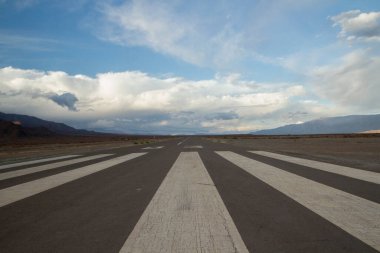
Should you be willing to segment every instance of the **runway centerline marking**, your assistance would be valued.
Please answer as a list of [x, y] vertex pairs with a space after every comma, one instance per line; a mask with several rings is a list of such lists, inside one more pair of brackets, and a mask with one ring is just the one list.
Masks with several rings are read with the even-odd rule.
[[229, 151], [218, 151], [217, 154], [246, 171], [252, 175], [276, 189], [299, 203], [342, 229], [377, 250], [380, 250], [380, 204], [373, 202], [317, 182], [302, 177], [288, 172]]
[[249, 151], [249, 152], [260, 155], [288, 162], [301, 165], [312, 168], [324, 171], [341, 175], [373, 183], [380, 184], [380, 173], [369, 171], [343, 166], [322, 162], [284, 155], [280, 154], [263, 151]]
[[153, 198], [139, 220], [120, 251], [121, 253], [132, 252], [228, 252], [248, 252], [246, 247], [214, 184], [197, 152], [182, 152], [163, 181]]
[[29, 165], [39, 163], [51, 161], [65, 159], [67, 158], [71, 158], [81, 156], [79, 155], [65, 155], [67, 156], [62, 156], [46, 158], [42, 159], [35, 160], [22, 162], [16, 163], [7, 164], [3, 165], [0, 166], [0, 170], [10, 168], [17, 167], [25, 165]]
[[92, 174], [103, 170], [116, 165], [138, 157], [143, 155], [147, 153], [132, 153], [127, 155], [126, 155], [107, 160], [79, 168], [43, 178], [28, 182], [0, 190], [0, 207], [4, 206], [39, 193], [64, 184]]
[[61, 167], [78, 163], [88, 161], [105, 157], [112, 155], [113, 154], [101, 154], [97, 155], [85, 157], [69, 160], [39, 166], [33, 167], [2, 173], [0, 175], [0, 180], [3, 180], [16, 177], [25, 175], [39, 172], [53, 169]]

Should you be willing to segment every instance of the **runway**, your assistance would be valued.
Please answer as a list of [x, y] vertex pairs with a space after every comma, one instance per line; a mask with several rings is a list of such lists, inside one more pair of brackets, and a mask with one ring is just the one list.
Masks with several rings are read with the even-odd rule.
[[260, 150], [251, 150], [226, 144], [216, 143], [201, 137], [186, 137], [159, 143], [103, 150], [95, 152], [79, 153], [0, 165], [0, 252], [318, 252], [380, 252], [380, 173], [273, 153]]

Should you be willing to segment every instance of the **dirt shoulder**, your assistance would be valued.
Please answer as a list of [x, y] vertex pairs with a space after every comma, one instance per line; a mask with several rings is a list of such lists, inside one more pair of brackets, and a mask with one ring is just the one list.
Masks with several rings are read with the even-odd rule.
[[278, 137], [274, 136], [260, 137], [211, 137], [210, 140], [217, 142], [231, 144], [237, 146], [244, 147], [250, 150], [259, 150], [275, 152], [293, 156], [348, 166], [352, 167], [380, 172], [380, 135], [330, 135], [328, 136], [284, 136]]

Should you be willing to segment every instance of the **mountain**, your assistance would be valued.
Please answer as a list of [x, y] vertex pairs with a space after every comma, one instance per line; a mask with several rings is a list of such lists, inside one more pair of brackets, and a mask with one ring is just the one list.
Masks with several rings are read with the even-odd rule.
[[314, 134], [328, 134], [351, 133], [356, 133], [380, 129], [380, 113], [375, 115], [354, 115], [338, 117], [331, 117], [318, 119], [310, 121], [300, 124], [295, 124], [287, 125], [280, 127], [272, 129], [258, 131], [251, 133], [257, 135], [291, 135]]
[[32, 127], [30, 128], [21, 126], [21, 125], [8, 121], [0, 120], [0, 139], [8, 139], [6, 138], [12, 139], [20, 137], [40, 137], [53, 136], [57, 135], [57, 134], [44, 127]]
[[8, 131], [13, 134], [17, 134], [23, 136], [35, 136], [58, 135], [76, 135], [87, 136], [98, 135], [103, 134], [97, 132], [84, 130], [80, 129], [76, 129], [67, 125], [66, 124], [43, 120], [36, 117], [26, 115], [12, 114], [8, 114], [0, 112], [1, 127], [2, 133], [3, 134]]

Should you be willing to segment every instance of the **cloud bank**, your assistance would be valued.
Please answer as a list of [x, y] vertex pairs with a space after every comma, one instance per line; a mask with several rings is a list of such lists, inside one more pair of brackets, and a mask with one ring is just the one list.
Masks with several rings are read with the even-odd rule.
[[380, 103], [378, 98], [380, 77], [380, 57], [371, 55], [371, 50], [357, 50], [346, 55], [334, 64], [324, 65], [312, 69], [308, 75], [308, 81], [302, 84], [290, 83], [260, 83], [250, 80], [244, 80], [239, 74], [217, 75], [213, 79], [199, 80], [190, 80], [179, 77], [158, 77], [137, 71], [99, 73], [94, 77], [83, 75], [70, 75], [64, 72], [56, 71], [49, 72], [8, 67], [0, 69], [0, 106], [3, 111], [33, 115], [48, 119], [71, 123], [78, 127], [125, 133], [159, 133], [163, 134], [222, 133], [243, 133], [259, 129], [300, 122], [319, 117], [359, 113], [377, 113]]
[[355, 107], [363, 108], [365, 110], [371, 110], [380, 108], [380, 101], [378, 95], [380, 92], [380, 76], [379, 72], [380, 68], [380, 57], [372, 55], [371, 50], [366, 50], [358, 49], [344, 56], [336, 63], [315, 68], [312, 72], [312, 77], [314, 81], [314, 86], [317, 92], [321, 97], [330, 101], [334, 101], [336, 104], [350, 108]]
[[112, 131], [129, 132], [191, 133], [210, 132], [233, 132], [248, 131], [262, 127], [257, 118], [274, 113], [292, 104], [295, 98], [305, 93], [303, 87], [297, 84], [286, 83], [278, 84], [267, 84], [244, 80], [237, 73], [224, 76], [217, 75], [214, 79], [194, 81], [177, 77], [163, 78], [151, 76], [145, 73], [133, 71], [110, 73], [100, 73], [93, 78], [83, 75], [69, 75], [64, 72], [46, 72], [35, 70], [26, 70], [7, 67], [0, 69], [0, 83], [1, 109], [7, 112], [11, 112], [29, 114], [51, 119], [81, 122], [81, 127], [100, 128]]

